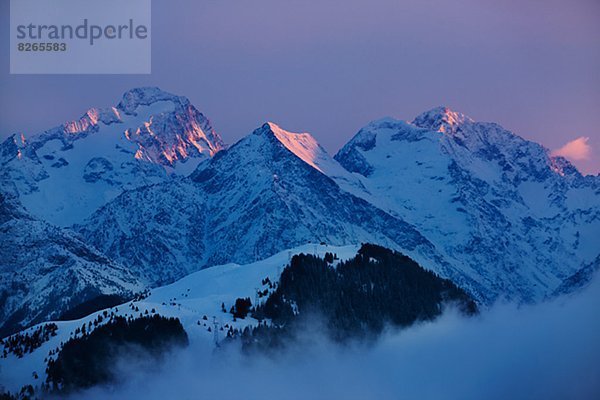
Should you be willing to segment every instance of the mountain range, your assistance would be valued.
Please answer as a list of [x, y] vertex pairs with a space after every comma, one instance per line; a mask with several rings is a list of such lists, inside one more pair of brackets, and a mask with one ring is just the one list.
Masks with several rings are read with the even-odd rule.
[[[407, 122], [386, 118], [374, 121], [363, 128], [332, 158], [310, 134], [288, 132], [273, 123], [266, 123], [230, 147], [225, 145], [206, 117], [185, 99], [151, 87], [129, 90], [115, 108], [88, 110], [83, 117], [29, 138], [15, 134], [0, 145], [0, 160], [3, 176], [0, 230], [2, 253], [0, 298], [5, 299], [0, 322], [6, 332], [55, 316], [62, 311], [99, 294], [130, 294], [148, 287], [162, 286], [206, 267], [233, 262], [247, 264], [308, 243], [340, 246], [371, 242], [398, 250], [445, 278], [449, 278], [484, 305], [502, 299], [531, 303], [578, 286], [591, 275], [600, 253], [594, 239], [600, 232], [600, 176], [583, 176], [567, 160], [492, 123], [482, 123], [444, 107], [432, 109]], [[11, 278], [20, 275], [48, 280], [48, 285], [34, 285]], [[58, 294], [48, 297], [49, 288]]]

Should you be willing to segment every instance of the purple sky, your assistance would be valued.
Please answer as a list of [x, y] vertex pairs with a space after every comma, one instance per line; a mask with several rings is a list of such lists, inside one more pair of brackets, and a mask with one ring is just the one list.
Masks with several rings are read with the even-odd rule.
[[208, 117], [229, 144], [269, 119], [292, 131], [309, 131], [332, 154], [369, 121], [386, 115], [408, 120], [433, 106], [446, 105], [482, 121], [495, 121], [524, 137], [554, 149], [583, 136], [570, 148], [571, 155], [589, 152], [588, 159], [575, 162], [584, 172], [600, 173], [600, 2], [596, 0], [497, 1], [479, 0], [449, 1], [267, 0], [237, 1], [221, 0], [153, 0], [153, 54], [152, 75], [96, 76], [9, 75], [8, 43], [9, 1], [0, 0], [1, 67], [0, 80], [0, 138], [18, 131], [29, 135], [80, 116], [88, 107], [115, 105], [124, 91], [135, 86], [152, 85], [188, 97]]

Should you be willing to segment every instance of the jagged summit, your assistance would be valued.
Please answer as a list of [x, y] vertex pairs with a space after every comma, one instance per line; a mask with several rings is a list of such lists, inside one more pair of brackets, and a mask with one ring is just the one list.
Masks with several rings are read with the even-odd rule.
[[57, 132], [63, 132], [72, 136], [76, 134], [87, 133], [96, 130], [97, 124], [104, 124], [121, 123], [125, 122], [128, 116], [135, 116], [138, 108], [142, 106], [149, 106], [159, 102], [168, 102], [173, 104], [173, 109], [181, 112], [191, 104], [186, 97], [176, 95], [163, 91], [157, 87], [143, 87], [129, 90], [123, 94], [122, 99], [116, 107], [100, 108], [90, 108], [77, 120], [68, 121], [39, 135], [36, 135], [30, 139], [35, 140], [37, 136], [51, 136]]
[[314, 168], [322, 172], [322, 162], [330, 158], [326, 151], [322, 148], [314, 137], [308, 133], [297, 133], [284, 130], [279, 126], [272, 122], [267, 122], [254, 132], [256, 134], [268, 135], [275, 139], [293, 154]]
[[117, 106], [118, 109], [128, 114], [133, 114], [139, 106], [147, 106], [162, 101], [167, 101], [180, 104], [186, 106], [190, 104], [189, 100], [183, 96], [178, 96], [163, 90], [157, 87], [142, 87], [138, 88], [134, 88], [124, 93], [121, 101]]
[[0, 164], [6, 169], [16, 185], [23, 204], [35, 216], [63, 226], [79, 222], [84, 217], [125, 190], [165, 181], [172, 175], [189, 175], [199, 163], [215, 154], [225, 146], [220, 136], [213, 128], [209, 120], [184, 97], [171, 94], [155, 87], [127, 90], [118, 106], [106, 108], [91, 108], [80, 118], [27, 138], [12, 136], [0, 145]]
[[565, 158], [561, 156], [552, 156], [549, 158], [550, 162], [551, 169], [558, 174], [563, 177], [567, 176], [571, 176], [577, 178], [581, 178], [583, 175], [570, 161]]
[[22, 149], [28, 143], [36, 150], [44, 145], [48, 140], [59, 139], [66, 146], [73, 141], [81, 139], [109, 125], [117, 124], [110, 132], [119, 137], [124, 136], [128, 141], [139, 144], [139, 151], [134, 152], [135, 158], [171, 166], [176, 161], [203, 153], [212, 156], [225, 146], [221, 137], [213, 128], [208, 119], [192, 105], [186, 97], [172, 94], [155, 87], [133, 88], [126, 92], [116, 107], [88, 109], [79, 119], [70, 121], [28, 138], [21, 135], [20, 143], [12, 139]]
[[423, 113], [416, 117], [412, 122], [413, 125], [430, 130], [448, 134], [454, 134], [459, 126], [465, 123], [470, 123], [474, 122], [471, 118], [459, 112], [454, 111], [445, 106], [439, 106]]

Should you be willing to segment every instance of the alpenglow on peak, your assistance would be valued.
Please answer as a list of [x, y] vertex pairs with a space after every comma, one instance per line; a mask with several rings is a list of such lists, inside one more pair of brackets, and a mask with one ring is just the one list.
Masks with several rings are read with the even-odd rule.
[[473, 119], [459, 112], [454, 111], [445, 106], [439, 106], [423, 113], [416, 117], [412, 122], [413, 125], [430, 130], [448, 134], [454, 134], [458, 127], [466, 123], [474, 123]]

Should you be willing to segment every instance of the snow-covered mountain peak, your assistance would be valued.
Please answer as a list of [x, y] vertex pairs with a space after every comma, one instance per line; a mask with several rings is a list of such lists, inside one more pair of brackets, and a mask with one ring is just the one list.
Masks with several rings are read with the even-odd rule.
[[0, 145], [0, 163], [8, 172], [17, 186], [23, 204], [35, 216], [63, 226], [75, 223], [125, 190], [168, 180], [170, 175], [188, 175], [203, 161], [224, 148], [224, 143], [212, 127], [209, 120], [192, 105], [187, 98], [171, 94], [156, 88], [137, 88], [125, 93], [121, 102], [116, 107], [100, 108], [91, 108], [80, 118], [24, 139], [14, 135]]
[[477, 271], [472, 276], [488, 287], [498, 285], [498, 293], [509, 293], [526, 301], [538, 299], [583, 265], [589, 264], [599, 253], [589, 238], [597, 236], [600, 228], [599, 186], [597, 177], [590, 176], [582, 177], [573, 165], [563, 158], [549, 156], [549, 151], [539, 144], [526, 140], [494, 123], [478, 122], [442, 107], [423, 113], [411, 123], [387, 119], [375, 121], [362, 128], [334, 157], [346, 170], [358, 176], [369, 195], [362, 197], [399, 216], [415, 226], [450, 259], [455, 258], [462, 267]]
[[172, 103], [170, 108], [166, 103], [164, 109], [171, 109], [175, 111], [180, 111], [191, 105], [189, 100], [182, 96], [178, 96], [164, 91], [157, 87], [142, 87], [129, 90], [123, 94], [122, 99], [116, 107], [102, 108], [91, 108], [78, 120], [66, 122], [62, 127], [65, 133], [74, 134], [87, 132], [93, 127], [100, 123], [107, 124], [118, 122], [124, 122], [126, 115], [136, 115], [139, 108], [143, 106], [150, 106], [159, 102]]
[[138, 117], [142, 121], [138, 126], [129, 128], [124, 132], [127, 139], [137, 143], [141, 146], [135, 154], [136, 159], [143, 159], [168, 166], [172, 166], [177, 161], [200, 155], [213, 155], [224, 147], [221, 137], [215, 132], [207, 118], [194, 107], [186, 97], [178, 96], [164, 91], [156, 87], [143, 87], [130, 90], [123, 95], [123, 99], [113, 110], [117, 113]]
[[459, 112], [454, 111], [449, 108], [444, 106], [440, 106], [432, 109], [421, 114], [413, 120], [412, 124], [418, 127], [451, 135], [456, 133], [458, 127], [466, 123], [470, 123], [474, 122], [471, 118]]
[[319, 144], [313, 136], [308, 133], [296, 133], [284, 130], [276, 124], [272, 122], [267, 122], [261, 127], [260, 132], [273, 136], [278, 141], [288, 150], [299, 158], [319, 171], [324, 172], [319, 164], [321, 160], [330, 158], [326, 152]]
[[44, 147], [48, 141], [60, 140], [65, 148], [71, 149], [75, 141], [86, 138], [91, 134], [102, 130], [103, 142], [118, 142], [124, 139], [134, 145], [116, 144], [115, 148], [130, 147], [135, 159], [148, 161], [168, 167], [173, 167], [175, 162], [190, 158], [212, 156], [224, 147], [221, 137], [215, 132], [207, 118], [194, 107], [186, 97], [174, 95], [155, 87], [133, 89], [126, 92], [117, 107], [99, 108], [90, 108], [77, 120], [69, 121], [59, 126], [25, 139], [22, 135], [20, 139], [15, 137], [12, 141], [21, 148], [29, 144], [34, 151]]
[[118, 109], [128, 114], [134, 114], [137, 108], [141, 106], [148, 106], [155, 103], [165, 101], [176, 103], [186, 106], [190, 104], [188, 99], [182, 96], [178, 96], [162, 90], [157, 87], [141, 87], [139, 88], [134, 88], [124, 93], [121, 101], [117, 106]]

